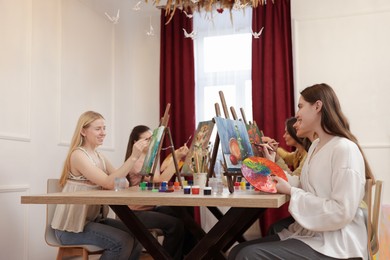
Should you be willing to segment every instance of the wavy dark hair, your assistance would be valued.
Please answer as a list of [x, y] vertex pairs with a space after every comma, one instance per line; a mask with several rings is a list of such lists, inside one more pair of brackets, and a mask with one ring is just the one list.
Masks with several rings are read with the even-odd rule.
[[307, 138], [301, 138], [297, 136], [297, 132], [293, 125], [297, 122], [297, 118], [293, 117], [290, 117], [285, 121], [286, 129], [289, 135], [299, 144], [303, 146], [306, 151], [308, 151], [311, 144], [311, 141]]
[[351, 133], [348, 120], [343, 113], [338, 99], [333, 89], [328, 85], [324, 83], [320, 83], [306, 88], [300, 93], [304, 100], [312, 104], [313, 104], [319, 100], [322, 102], [321, 117], [321, 127], [326, 133], [331, 135], [343, 137], [348, 139], [355, 143], [358, 147], [362, 154], [364, 161], [365, 165], [365, 169], [366, 179], [372, 179], [375, 183], [375, 179], [364, 153], [359, 144], [356, 137]]
[[131, 156], [133, 148], [134, 143], [139, 140], [141, 134], [147, 131], [148, 131], [152, 130], [147, 126], [143, 125], [138, 125], [133, 128], [130, 134], [126, 152], [125, 161]]

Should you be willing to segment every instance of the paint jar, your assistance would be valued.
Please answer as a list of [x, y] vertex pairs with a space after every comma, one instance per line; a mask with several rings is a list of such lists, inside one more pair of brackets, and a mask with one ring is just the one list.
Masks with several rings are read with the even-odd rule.
[[200, 189], [201, 188], [197, 185], [193, 185], [195, 186], [192, 186], [191, 191], [192, 189], [192, 194], [195, 195], [199, 195]]
[[147, 184], [146, 182], [141, 182], [140, 185], [140, 190], [142, 191], [146, 190], [147, 186], [146, 188]]
[[236, 192], [240, 191], [240, 183], [239, 182], [235, 182], [234, 185], [234, 191]]
[[241, 181], [240, 184], [240, 189], [243, 191], [247, 190], [246, 189], [246, 182], [245, 181]]
[[167, 190], [167, 181], [163, 181], [161, 184], [160, 190], [161, 189], [163, 191]]
[[174, 190], [180, 190], [181, 189], [180, 184], [180, 183], [176, 181], [175, 183], [174, 181]]
[[212, 188], [210, 187], [205, 187], [203, 190], [203, 194], [206, 195], [211, 195], [212, 191]]
[[189, 186], [184, 186], [183, 190], [184, 192], [184, 194], [191, 194], [191, 187]]

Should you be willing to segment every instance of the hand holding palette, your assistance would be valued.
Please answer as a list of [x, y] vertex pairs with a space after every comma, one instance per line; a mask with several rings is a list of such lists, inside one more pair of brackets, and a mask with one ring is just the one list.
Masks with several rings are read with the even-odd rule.
[[277, 193], [276, 184], [271, 178], [271, 175], [275, 175], [287, 180], [286, 174], [284, 172], [277, 164], [265, 158], [259, 157], [247, 157], [242, 163], [241, 171], [246, 180], [254, 187], [261, 191], [272, 193]]

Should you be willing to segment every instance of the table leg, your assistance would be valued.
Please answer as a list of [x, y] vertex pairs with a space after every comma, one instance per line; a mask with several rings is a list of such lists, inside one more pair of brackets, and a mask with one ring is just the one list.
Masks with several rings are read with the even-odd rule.
[[116, 214], [130, 230], [141, 244], [142, 244], [151, 256], [155, 259], [173, 259], [168, 253], [152, 235], [127, 205], [109, 205]]
[[[221, 211], [220, 211], [218, 207], [207, 207], [209, 211], [213, 214], [216, 219], [219, 220], [224, 216]], [[237, 237], [237, 242], [244, 242], [247, 240], [241, 235]], [[254, 221], [247, 227], [249, 228], [252, 224]], [[243, 233], [248, 229], [246, 229], [241, 233]], [[258, 217], [255, 219], [256, 220]], [[234, 240], [233, 243], [235, 242]], [[225, 249], [224, 251], [226, 251]]]
[[230, 208], [229, 210], [214, 226], [193, 249], [186, 257], [185, 259], [197, 260], [202, 259], [208, 259], [212, 258], [214, 254], [218, 254], [229, 244], [237, 240], [237, 237], [241, 236], [244, 231], [253, 224], [255, 217], [259, 215], [264, 209], [260, 208]]
[[250, 228], [252, 224], [258, 220], [259, 216], [266, 210], [264, 209], [259, 209], [259, 211], [254, 211], [250, 213], [252, 213], [250, 217], [249, 215], [247, 219], [245, 222], [246, 223], [241, 223], [241, 229], [238, 233], [238, 235], [223, 247], [223, 252], [226, 252], [236, 241], [239, 242], [243, 242], [247, 241], [243, 236], [244, 233]]

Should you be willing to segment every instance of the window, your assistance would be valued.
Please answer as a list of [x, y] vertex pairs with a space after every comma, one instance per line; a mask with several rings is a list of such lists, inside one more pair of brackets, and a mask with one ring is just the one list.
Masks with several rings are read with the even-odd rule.
[[[241, 118], [240, 108], [244, 109], [246, 117], [248, 121], [252, 121], [251, 74], [251, 43], [252, 39], [251, 30], [252, 8], [238, 11], [232, 11], [232, 20], [228, 9], [221, 14], [216, 12], [211, 14], [203, 12], [194, 15], [194, 29], [197, 33], [194, 43], [196, 91], [196, 122], [209, 120], [216, 115], [214, 104], [217, 103], [220, 105], [219, 91], [223, 91], [228, 108], [234, 107], [239, 118]], [[223, 115], [222, 106], [221, 108], [222, 117]]]

